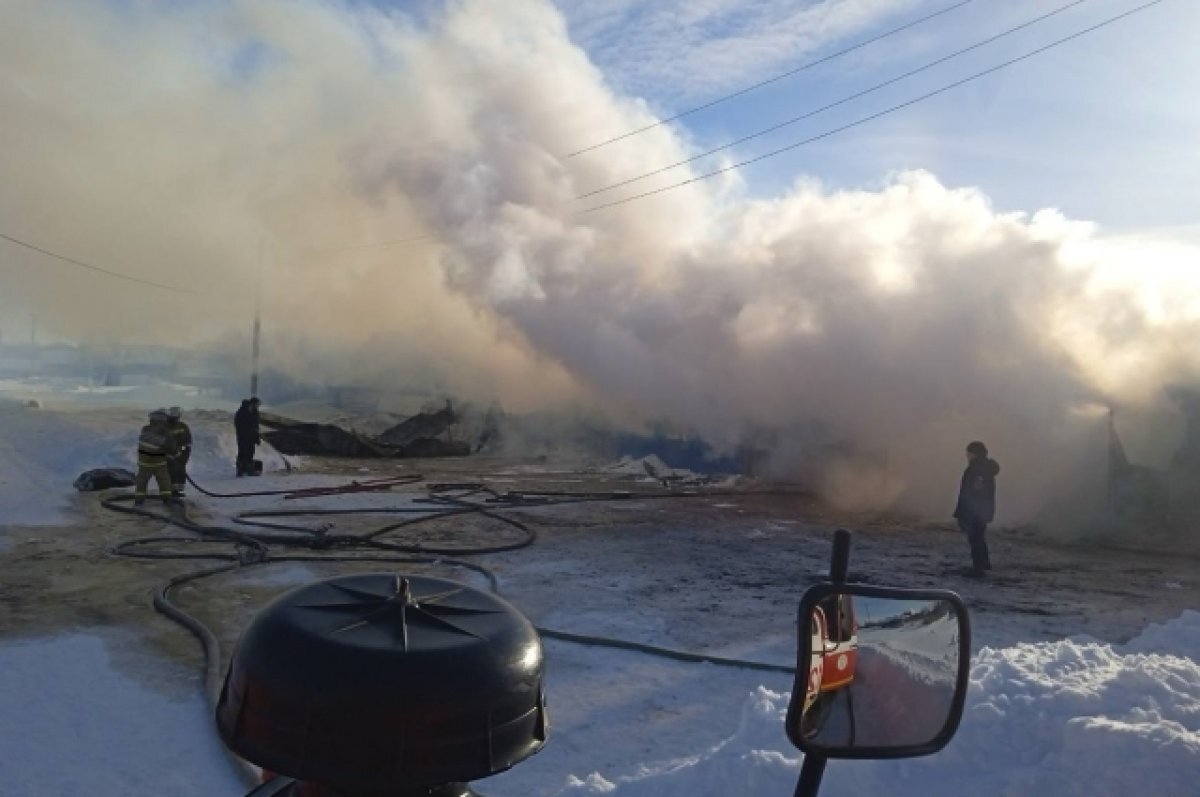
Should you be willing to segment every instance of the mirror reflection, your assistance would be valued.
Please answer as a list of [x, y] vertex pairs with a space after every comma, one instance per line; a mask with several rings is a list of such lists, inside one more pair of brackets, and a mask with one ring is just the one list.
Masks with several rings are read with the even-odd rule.
[[813, 611], [809, 627], [810, 649], [806, 694], [800, 725], [801, 734], [810, 744], [832, 749], [908, 747], [930, 743], [941, 733], [951, 714], [959, 663], [960, 620], [956, 606], [948, 601], [883, 599], [837, 593], [827, 597]]

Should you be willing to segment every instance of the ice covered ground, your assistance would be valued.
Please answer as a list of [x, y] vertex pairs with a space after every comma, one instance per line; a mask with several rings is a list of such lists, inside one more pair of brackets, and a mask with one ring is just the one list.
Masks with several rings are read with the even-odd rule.
[[[1036, 601], [1024, 586], [994, 583], [970, 597], [977, 639], [992, 646], [976, 649], [965, 716], [958, 737], [940, 755], [908, 762], [830, 762], [822, 794], [914, 796], [1121, 795], [1134, 791], [1170, 797], [1200, 794], [1200, 615], [1176, 610], [1167, 622], [1137, 624], [1143, 630], [1122, 644], [1077, 636], [1055, 640], [1055, 630], [1067, 623], [1125, 640], [1129, 618], [1085, 625], [1074, 613], [1095, 610], [1096, 591], [1078, 597], [1079, 605]], [[70, 601], [81, 606], [70, 625], [0, 629], [0, 794], [10, 797], [87, 794], [93, 797], [159, 793], [195, 797], [245, 793], [218, 745], [200, 689], [198, 654], [187, 634], [152, 614], [145, 585], [179, 570], [170, 562], [124, 593], [80, 595], [69, 583], [104, 564], [103, 545], [157, 529], [102, 515], [109, 530], [83, 529], [76, 544], [99, 558], [63, 558], [62, 570], [15, 593], [0, 582], [0, 603]], [[783, 663], [792, 655], [791, 614], [804, 582], [787, 575], [803, 565], [805, 522], [756, 509], [734, 496], [707, 501], [702, 510], [723, 532], [711, 535], [656, 502], [628, 501], [582, 515], [571, 506], [537, 513], [542, 536], [535, 548], [484, 559], [498, 568], [505, 593], [542, 625]], [[571, 797], [591, 795], [791, 795], [800, 759], [782, 733], [790, 677], [676, 662], [547, 640], [547, 684], [552, 723], [549, 746], [532, 760], [476, 786], [491, 797]], [[15, 472], [24, 480], [0, 487], [0, 559], [5, 527], [41, 523], [20, 538], [47, 539], [13, 567], [27, 569], [56, 551], [51, 544], [82, 511], [69, 483], [82, 467], [129, 463], [141, 410], [114, 408], [79, 413], [49, 408], [0, 414], [0, 480]], [[235, 635], [258, 596], [328, 574], [313, 566], [279, 565], [237, 573], [219, 585], [228, 602], [213, 609], [208, 621], [227, 620], [222, 636]], [[879, 582], [901, 560], [913, 579], [938, 538], [920, 539], [909, 552], [901, 538], [863, 536], [858, 540], [851, 568]], [[233, 443], [225, 420], [198, 420], [197, 474], [217, 490], [243, 485], [228, 475]], [[124, 616], [179, 642], [183, 657], [169, 660], [128, 628], [92, 627], [103, 614], [123, 605]], [[577, 485], [582, 476], [517, 465], [490, 470], [498, 484], [530, 475]], [[269, 505], [272, 499], [194, 500], [198, 511], [218, 515]], [[329, 475], [273, 473], [255, 486], [304, 486], [329, 480]], [[388, 506], [408, 499], [400, 494], [352, 497], [354, 505]], [[197, 591], [180, 596], [194, 609], [210, 603], [217, 593]], [[151, 567], [134, 562], [115, 574], [133, 579]], [[1171, 595], [1191, 592], [1162, 585], [1152, 573], [1144, 580]], [[1129, 583], [1107, 585], [1132, 590], [1140, 564], [1127, 566]], [[782, 578], [766, 565], [790, 557]], [[817, 544], [810, 561], [818, 567], [825, 550]]]

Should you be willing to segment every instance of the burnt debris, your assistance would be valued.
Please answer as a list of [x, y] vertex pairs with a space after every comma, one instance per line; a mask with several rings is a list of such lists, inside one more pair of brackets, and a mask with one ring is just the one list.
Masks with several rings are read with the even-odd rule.
[[464, 456], [471, 453], [472, 447], [466, 440], [454, 440], [453, 431], [459, 420], [452, 407], [448, 405], [441, 410], [419, 413], [373, 438], [333, 424], [301, 421], [269, 413], [261, 413], [260, 422], [267, 430], [262, 437], [283, 455], [308, 455], [362, 458], [422, 458]]

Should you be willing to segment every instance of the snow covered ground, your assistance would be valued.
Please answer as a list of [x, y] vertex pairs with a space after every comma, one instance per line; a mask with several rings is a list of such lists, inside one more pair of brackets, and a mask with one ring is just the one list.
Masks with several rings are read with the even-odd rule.
[[[1197, 794], [1200, 764], [1200, 613], [1191, 611], [1165, 624], [1152, 626], [1125, 645], [1104, 644], [1084, 638], [999, 649], [984, 648], [975, 656], [964, 719], [958, 735], [944, 752], [930, 758], [885, 762], [830, 762], [825, 778], [822, 795], [911, 795], [925, 797], [973, 795], [1114, 795], [1141, 793], [1184, 796]], [[746, 696], [741, 715], [726, 740], [689, 758], [668, 762], [660, 761], [624, 772], [605, 771], [574, 774], [563, 793], [669, 797], [689, 795], [787, 795], [794, 788], [799, 756], [780, 737], [789, 695], [763, 687]], [[517, 795], [517, 790], [494, 793]]]
[[[0, 390], [0, 505], [3, 509], [0, 525], [55, 525], [66, 521], [72, 483], [77, 475], [92, 468], [121, 467], [135, 471], [137, 435], [146, 421], [146, 410], [164, 406], [158, 399], [180, 402], [194, 435], [193, 471], [196, 475], [215, 476], [232, 471], [237, 452], [231, 414], [207, 409], [195, 412], [186, 392], [160, 387], [149, 389], [131, 388], [119, 395], [140, 400], [134, 405], [106, 407], [112, 388], [97, 394], [57, 390], [37, 385], [50, 397], [38, 408], [31, 408], [16, 400], [4, 400]], [[260, 446], [258, 455], [267, 471], [285, 469], [283, 459], [268, 446]], [[38, 390], [17, 392], [10, 383], [9, 390], [20, 397], [38, 395]]]
[[54, 409], [75, 409], [105, 407], [150, 409], [175, 405], [187, 408], [215, 409], [233, 411], [238, 404], [204, 392], [192, 386], [160, 382], [107, 387], [83, 385], [71, 379], [47, 377], [43, 378], [0, 379], [0, 400], [22, 403], [33, 401], [44, 407]]
[[[925, 759], [888, 762], [830, 762], [822, 793], [831, 797], [878, 794], [926, 797], [972, 795], [1124, 795], [1134, 791], [1183, 797], [1195, 794], [1200, 754], [1200, 612], [1187, 612], [1171, 622], [1151, 627], [1125, 645], [1109, 645], [1084, 638], [979, 651], [974, 660], [965, 717], [957, 738], [941, 754]], [[9, 641], [0, 646], [0, 715], [10, 719], [0, 725], [0, 781], [9, 797], [88, 794], [97, 797], [158, 793], [205, 796], [243, 792], [220, 748], [194, 679], [175, 669], [176, 684], [151, 689], [114, 665], [105, 639], [80, 633], [39, 640]], [[781, 731], [789, 696], [774, 678], [770, 686], [749, 686], [755, 679], [735, 676], [695, 677], [695, 666], [654, 664], [653, 699], [664, 710], [685, 711], [710, 699], [713, 689], [740, 690], [741, 709], [714, 729], [722, 738], [714, 744], [700, 732], [689, 754], [664, 758], [652, 747], [618, 760], [604, 747], [621, 747], [623, 704], [634, 690], [605, 690], [596, 673], [627, 674], [635, 654], [579, 649], [550, 641], [549, 693], [555, 726], [549, 746], [533, 760], [478, 785], [493, 797], [529, 795], [617, 795], [621, 797], [678, 797], [791, 794], [800, 758]]]
[[[857, 534], [850, 572], [875, 583], [959, 588], [971, 607], [976, 643], [963, 727], [948, 749], [931, 758], [889, 762], [830, 762], [822, 794], [919, 796], [1125, 795], [1132, 791], [1182, 797], [1200, 793], [1200, 615], [1183, 607], [1195, 604], [1194, 563], [1036, 547], [1029, 539], [999, 537], [992, 551], [998, 563], [1025, 567], [1028, 577], [977, 584], [941, 576], [946, 558], [964, 555], [956, 535], [865, 529]], [[85, 467], [128, 464], [143, 408], [65, 409], [0, 408], [0, 718], [0, 793], [7, 797], [244, 794], [220, 747], [200, 687], [198, 652], [188, 635], [151, 612], [148, 586], [188, 567], [179, 563], [149, 564], [105, 557], [112, 542], [159, 531], [157, 525], [100, 512], [91, 496], [74, 496], [69, 483]], [[794, 657], [794, 604], [828, 555], [828, 527], [766, 498], [724, 496], [684, 505], [643, 500], [531, 510], [521, 516], [540, 530], [537, 546], [481, 559], [498, 571], [504, 592], [539, 625], [786, 664]], [[546, 750], [511, 771], [475, 785], [491, 797], [791, 795], [800, 760], [782, 732], [791, 677], [673, 661], [547, 639], [547, 685], [552, 727]], [[207, 587], [181, 589], [179, 598], [216, 628], [227, 647], [259, 605], [283, 589], [338, 572], [341, 566], [286, 563], [236, 572]], [[245, 485], [228, 474], [232, 451], [227, 416], [197, 414], [196, 474], [217, 490]], [[472, 460], [437, 464], [439, 478], [463, 477], [484, 465], [498, 489], [530, 479], [587, 490], [594, 476], [517, 463]], [[327, 461], [295, 475], [275, 470], [254, 486], [304, 486], [359, 476], [360, 464], [348, 464], [331, 477]], [[238, 510], [283, 504], [272, 497], [219, 502], [197, 497], [192, 510], [217, 521]], [[414, 491], [354, 497], [339, 505], [396, 506], [421, 494]], [[374, 478], [404, 471], [397, 463], [361, 464]], [[494, 533], [464, 525], [452, 534]]]
[[124, 641], [119, 635], [78, 632], [46, 638], [8, 641], [0, 646], [0, 758], [0, 792], [9, 797], [88, 795], [235, 795], [244, 792], [213, 731], [195, 674], [176, 664], [157, 663], [157, 672], [143, 665], [135, 673], [114, 663], [113, 649], [119, 650]]

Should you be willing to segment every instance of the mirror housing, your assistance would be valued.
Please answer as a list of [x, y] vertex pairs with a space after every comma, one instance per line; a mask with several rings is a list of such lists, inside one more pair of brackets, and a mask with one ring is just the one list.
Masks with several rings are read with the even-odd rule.
[[[970, 629], [967, 608], [958, 595], [947, 590], [915, 590], [852, 584], [820, 584], [809, 589], [800, 601], [798, 620], [798, 655], [795, 681], [785, 723], [790, 742], [806, 754], [838, 759], [890, 759], [930, 755], [944, 748], [957, 731], [965, 704], [970, 662]], [[885, 718], [871, 714], [881, 710], [910, 726], [902, 731], [890, 730]], [[858, 723], [867, 733], [863, 743], [855, 742]], [[834, 725], [846, 726], [848, 731], [821, 733]], [[848, 736], [848, 742], [829, 739], [837, 735]]]

